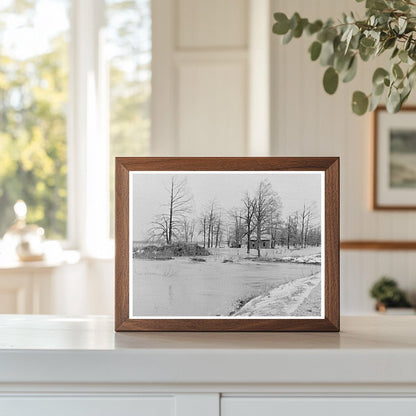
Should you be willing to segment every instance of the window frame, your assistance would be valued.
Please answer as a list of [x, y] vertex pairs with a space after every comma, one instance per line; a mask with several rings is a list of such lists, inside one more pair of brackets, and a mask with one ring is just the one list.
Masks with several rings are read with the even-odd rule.
[[68, 200], [67, 247], [77, 249], [86, 257], [112, 257], [113, 253], [109, 236], [109, 206], [108, 202], [109, 172], [108, 97], [108, 84], [107, 65], [105, 61], [105, 0], [72, 0], [71, 11], [69, 102], [67, 125]]

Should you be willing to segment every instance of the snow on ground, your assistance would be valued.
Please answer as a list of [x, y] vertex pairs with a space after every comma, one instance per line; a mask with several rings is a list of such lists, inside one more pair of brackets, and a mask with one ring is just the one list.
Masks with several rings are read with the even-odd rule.
[[315, 316], [320, 315], [321, 309], [321, 285], [318, 285], [312, 290], [310, 294], [302, 303], [296, 310], [293, 314], [293, 316]]
[[296, 263], [315, 264], [320, 264], [321, 262], [321, 257], [320, 253], [308, 256], [286, 256], [281, 258], [281, 261], [288, 262]]
[[206, 261], [233, 262], [251, 262], [255, 261], [266, 262], [287, 262], [294, 263], [317, 264], [321, 264], [321, 247], [309, 247], [301, 249], [289, 249], [282, 247], [277, 247], [273, 249], [261, 249], [261, 256], [259, 259], [257, 255], [257, 250], [253, 249], [252, 248], [248, 254], [246, 247], [238, 248], [232, 248], [225, 247], [221, 248], [210, 248], [211, 256], [205, 257]]
[[[296, 312], [300, 309], [305, 309], [305, 315], [312, 315], [311, 312], [307, 312], [305, 308], [299, 308], [308, 302], [305, 302], [314, 290], [314, 303], [320, 303], [320, 290], [315, 288], [320, 287], [321, 277], [320, 272], [307, 277], [299, 278], [284, 284], [272, 290], [266, 295], [261, 295], [256, 297], [247, 303], [233, 315], [236, 316], [288, 316], [295, 315], [299, 316], [300, 314]], [[316, 305], [307, 308], [313, 311], [313, 315], [320, 315], [320, 308], [316, 311]], [[303, 314], [303, 310], [299, 311]]]

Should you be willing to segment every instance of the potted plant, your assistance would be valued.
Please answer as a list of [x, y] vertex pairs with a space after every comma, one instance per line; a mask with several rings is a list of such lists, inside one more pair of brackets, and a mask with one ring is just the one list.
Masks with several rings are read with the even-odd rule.
[[[354, 91], [352, 99], [352, 111], [358, 115], [362, 115], [376, 108], [385, 94], [387, 110], [392, 113], [399, 111], [413, 89], [416, 77], [416, 0], [365, 0], [365, 18], [359, 19], [353, 13], [345, 14], [337, 20], [329, 19], [325, 22], [318, 20], [312, 22], [296, 13], [290, 18], [280, 11], [274, 14], [275, 22], [272, 29], [275, 34], [283, 36], [283, 44], [289, 43], [293, 38], [298, 38], [305, 34], [313, 36], [314, 40], [310, 45], [309, 52], [312, 61], [319, 61], [322, 66], [326, 68], [323, 78], [323, 85], [326, 92], [331, 95], [336, 92], [339, 82], [350, 82], [356, 75], [359, 60], [366, 62], [375, 57], [385, 54], [389, 54], [390, 65], [380, 67], [375, 70], [372, 80], [372, 90], [369, 94], [359, 91]], [[361, 4], [364, 0], [355, 0]]]
[[380, 312], [386, 312], [387, 308], [411, 308], [411, 305], [407, 299], [405, 294], [398, 286], [397, 282], [393, 279], [386, 276], [382, 276], [378, 281], [376, 281], [373, 285], [370, 290], [370, 296], [376, 300], [376, 310]]

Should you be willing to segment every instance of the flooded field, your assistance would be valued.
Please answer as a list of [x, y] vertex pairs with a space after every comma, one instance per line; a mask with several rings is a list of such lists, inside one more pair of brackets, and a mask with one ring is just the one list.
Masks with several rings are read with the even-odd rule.
[[227, 316], [254, 297], [267, 294], [270, 290], [293, 280], [307, 277], [320, 272], [321, 266], [314, 264], [282, 263], [260, 262], [235, 258], [231, 261], [226, 261], [219, 255], [206, 257], [201, 261], [196, 261], [189, 257], [182, 257], [169, 260], [155, 260], [133, 259], [133, 316]]

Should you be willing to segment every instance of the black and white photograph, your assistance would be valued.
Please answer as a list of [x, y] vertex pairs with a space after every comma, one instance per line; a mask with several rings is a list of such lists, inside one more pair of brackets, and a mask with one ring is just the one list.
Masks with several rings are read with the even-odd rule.
[[324, 314], [324, 205], [324, 173], [318, 171], [250, 172], [201, 172], [137, 172], [130, 172], [130, 278], [130, 318], [173, 317], [200, 318], [322, 318]]

